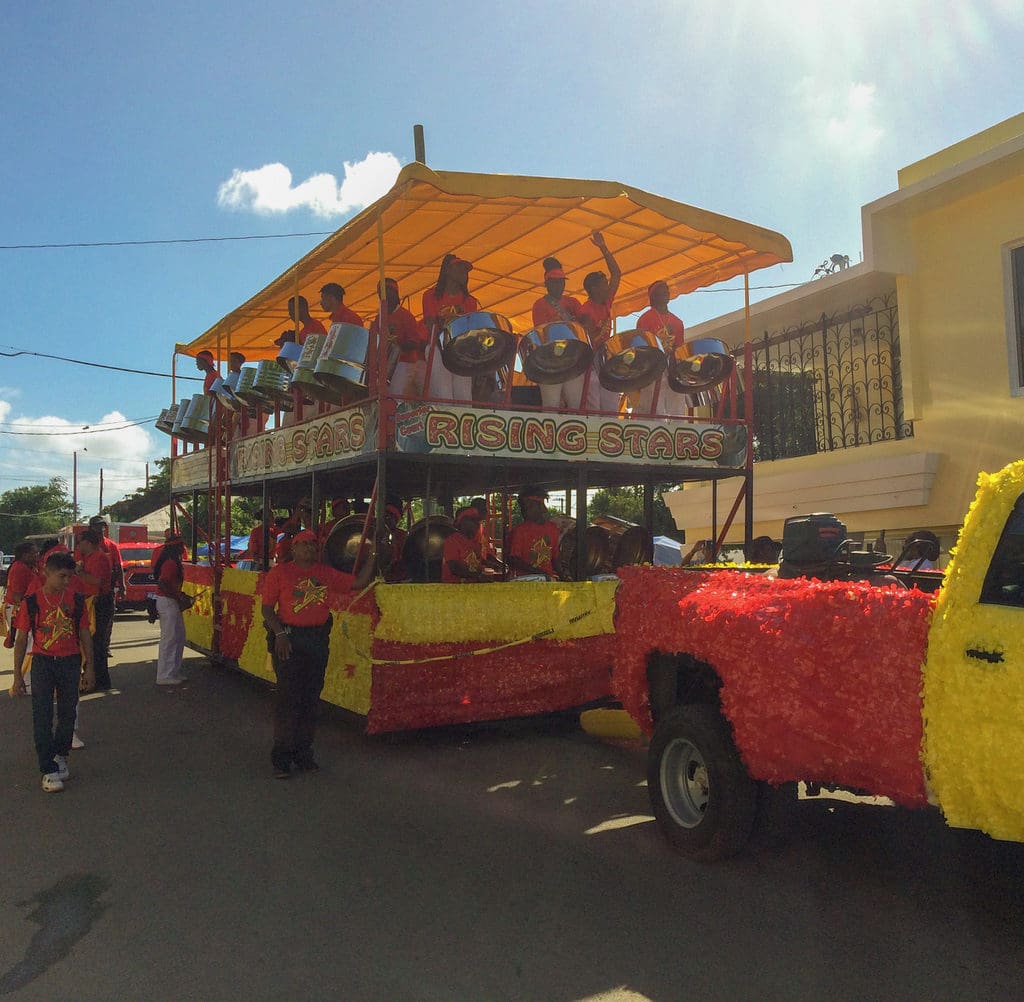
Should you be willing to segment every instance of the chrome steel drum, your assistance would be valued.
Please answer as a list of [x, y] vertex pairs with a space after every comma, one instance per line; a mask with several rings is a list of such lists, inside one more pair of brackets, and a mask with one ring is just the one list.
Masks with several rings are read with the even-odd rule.
[[231, 389], [226, 379], [219, 378], [214, 381], [211, 387], [211, 393], [217, 398], [218, 404], [227, 409], [233, 411], [237, 411], [241, 408], [242, 403], [235, 395]]
[[262, 401], [275, 404], [283, 410], [290, 410], [294, 408], [294, 403], [289, 384], [289, 374], [274, 360], [261, 360], [257, 365], [253, 389], [260, 397]]
[[[354, 573], [361, 542], [365, 521], [365, 514], [353, 514], [337, 522], [332, 529], [324, 545], [324, 559], [332, 566], [347, 573]], [[377, 568], [384, 571], [390, 563], [391, 549], [388, 543], [389, 537], [386, 530], [381, 540], [381, 545], [375, 545], [373, 537], [374, 521], [371, 517], [368, 536], [362, 546], [363, 560], [360, 566], [364, 566], [366, 560], [381, 560]]]
[[204, 443], [208, 442], [210, 411], [210, 397], [204, 393], [192, 395], [180, 427], [179, 436], [187, 441], [198, 443]]
[[253, 405], [263, 405], [269, 402], [264, 396], [255, 389], [255, 382], [257, 371], [256, 366], [247, 365], [242, 367], [237, 383], [234, 390], [236, 396], [247, 403]]
[[735, 368], [735, 360], [721, 339], [697, 339], [674, 351], [668, 367], [668, 383], [673, 390], [680, 393], [691, 393], [709, 389], [721, 383], [731, 375]]
[[666, 360], [658, 338], [650, 332], [638, 330], [629, 330], [611, 336], [600, 346], [598, 360], [598, 379], [603, 388], [614, 391], [625, 392], [641, 389], [656, 381], [665, 369]]
[[[595, 574], [611, 570], [612, 554], [608, 531], [599, 525], [591, 524], [585, 530], [584, 553], [579, 580], [584, 580]], [[576, 520], [568, 517], [550, 514], [549, 518], [558, 526], [560, 533], [558, 551], [553, 564], [555, 570], [561, 580], [577, 580], [575, 571], [576, 557]]]
[[300, 389], [304, 396], [310, 400], [317, 400], [331, 402], [340, 402], [341, 396], [315, 379], [314, 370], [327, 338], [327, 334], [308, 334], [301, 350], [301, 354], [292, 374], [291, 385]]
[[607, 531], [609, 536], [612, 569], [627, 565], [634, 565], [653, 562], [653, 535], [641, 526], [613, 516], [600, 515], [594, 517], [593, 522]]
[[445, 367], [454, 374], [464, 376], [491, 373], [511, 361], [515, 354], [516, 341], [510, 321], [500, 314], [488, 312], [475, 312], [455, 317], [446, 324], [440, 335], [441, 356]]
[[331, 326], [314, 369], [314, 377], [319, 384], [335, 392], [333, 399], [337, 399], [353, 389], [365, 390], [368, 384], [368, 373], [369, 351], [371, 337], [368, 329], [352, 324], [338, 323]]
[[293, 342], [286, 342], [280, 346], [280, 350], [276, 359], [279, 365], [289, 373], [293, 372], [302, 354], [304, 346]]
[[444, 540], [456, 530], [448, 516], [435, 515], [415, 522], [409, 530], [402, 554], [402, 563], [413, 582], [439, 582], [441, 578]]
[[178, 410], [178, 405], [174, 404], [169, 408], [162, 409], [160, 416], [155, 423], [155, 428], [169, 435], [173, 433], [173, 429]]
[[554, 322], [538, 326], [521, 337], [518, 347], [524, 374], [532, 383], [551, 384], [561, 383], [584, 373], [590, 365], [593, 358], [593, 351], [586, 331], [582, 325], [574, 322]]
[[178, 403], [173, 423], [171, 434], [175, 436], [181, 436], [181, 427], [191, 401], [191, 398], [184, 398]]

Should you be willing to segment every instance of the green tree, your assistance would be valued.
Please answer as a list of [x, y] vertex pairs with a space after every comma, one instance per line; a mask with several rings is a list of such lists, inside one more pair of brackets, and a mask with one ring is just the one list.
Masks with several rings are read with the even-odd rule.
[[[608, 515], [641, 525], [644, 523], [644, 493], [642, 485], [596, 490], [588, 502], [588, 516]], [[655, 487], [653, 522], [652, 529], [654, 535], [664, 535], [680, 541], [684, 537], [676, 527], [675, 523], [663, 499], [663, 495], [666, 490], [672, 489], [672, 485], [659, 485]]]
[[0, 495], [0, 549], [9, 554], [18, 543], [30, 535], [45, 533], [56, 533], [61, 527], [70, 523], [72, 518], [72, 503], [68, 494], [66, 481], [59, 477], [53, 477], [48, 484], [15, 488]]
[[166, 457], [156, 460], [156, 472], [150, 476], [148, 486], [142, 486], [113, 504], [105, 507], [104, 511], [112, 521], [125, 522], [132, 522], [141, 517], [167, 505], [170, 497], [170, 462]]

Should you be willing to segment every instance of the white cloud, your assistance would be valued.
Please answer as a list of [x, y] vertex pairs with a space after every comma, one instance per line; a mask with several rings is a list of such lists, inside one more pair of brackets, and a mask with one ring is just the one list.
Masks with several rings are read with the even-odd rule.
[[840, 152], [848, 159], [862, 159], [874, 153], [886, 133], [880, 119], [875, 85], [861, 82], [822, 81], [811, 77], [804, 77], [797, 86], [797, 95], [801, 104], [804, 134], [807, 139]]
[[[63, 477], [71, 494], [74, 464], [73, 453], [78, 453], [78, 501], [80, 510], [85, 516], [95, 513], [99, 505], [99, 475], [102, 468], [104, 479], [103, 502], [108, 505], [145, 484], [145, 465], [158, 451], [151, 434], [142, 426], [115, 428], [129, 419], [116, 410], [100, 417], [73, 421], [49, 415], [34, 417], [13, 414], [10, 401], [0, 400], [0, 493], [20, 487], [46, 483], [53, 477]], [[94, 430], [105, 425], [115, 425], [113, 430]], [[82, 431], [84, 425], [90, 425], [90, 430]]]
[[322, 219], [337, 216], [368, 205], [387, 192], [394, 182], [402, 165], [392, 153], [371, 152], [361, 161], [344, 164], [344, 179], [339, 183], [334, 175], [325, 173], [315, 175], [293, 187], [292, 172], [282, 163], [272, 163], [254, 170], [235, 169], [229, 179], [221, 184], [218, 190], [218, 204], [223, 208], [266, 215], [281, 214], [303, 207]]

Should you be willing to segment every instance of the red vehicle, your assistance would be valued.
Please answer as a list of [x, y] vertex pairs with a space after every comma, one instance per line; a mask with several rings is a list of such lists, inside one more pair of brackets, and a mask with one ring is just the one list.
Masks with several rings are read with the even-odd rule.
[[143, 611], [146, 607], [146, 595], [154, 590], [151, 561], [155, 544], [144, 542], [121, 542], [119, 546], [123, 566], [125, 585], [125, 593], [117, 604], [117, 611]]

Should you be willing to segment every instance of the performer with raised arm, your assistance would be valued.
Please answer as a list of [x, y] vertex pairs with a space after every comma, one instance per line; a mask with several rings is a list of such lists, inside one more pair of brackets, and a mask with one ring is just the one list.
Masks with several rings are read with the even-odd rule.
[[580, 309], [580, 320], [586, 329], [595, 353], [594, 364], [590, 372], [587, 393], [587, 408], [607, 412], [617, 411], [621, 394], [617, 391], [603, 389], [598, 378], [598, 360], [601, 346], [612, 335], [612, 309], [621, 279], [621, 271], [601, 232], [594, 230], [591, 239], [601, 252], [608, 268], [608, 275], [601, 271], [591, 271], [584, 279], [584, 288], [589, 296]]

